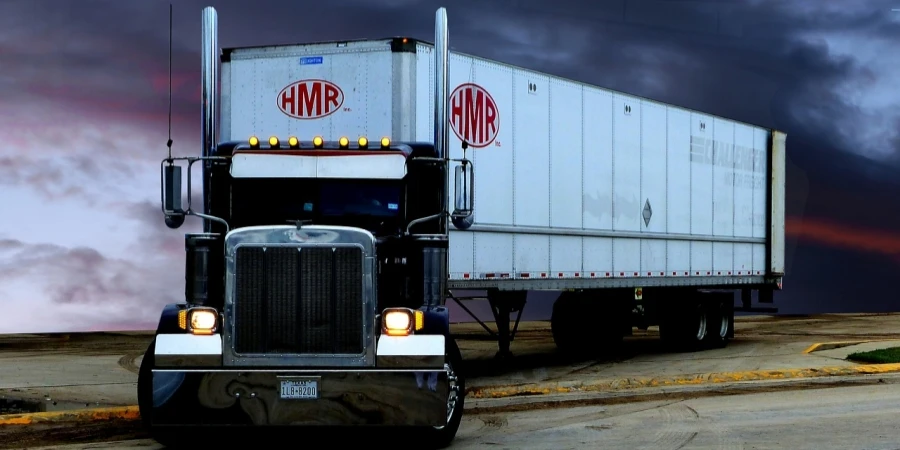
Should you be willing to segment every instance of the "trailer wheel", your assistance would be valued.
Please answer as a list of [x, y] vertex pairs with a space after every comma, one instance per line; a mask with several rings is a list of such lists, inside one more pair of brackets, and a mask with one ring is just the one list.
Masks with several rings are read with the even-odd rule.
[[445, 340], [446, 350], [446, 356], [445, 368], [448, 373], [448, 380], [450, 387], [447, 404], [447, 425], [424, 429], [425, 438], [421, 441], [427, 448], [442, 449], [448, 447], [454, 440], [459, 428], [463, 414], [466, 388], [465, 377], [461, 370], [462, 362], [462, 356], [456, 341], [448, 336]]
[[708, 336], [709, 346], [713, 348], [722, 348], [726, 346], [732, 331], [734, 320], [733, 311], [729, 304], [724, 301], [717, 301], [712, 303], [709, 308], [712, 328]]
[[139, 370], [137, 388], [138, 407], [142, 424], [146, 431], [150, 434], [152, 439], [167, 448], [180, 448], [184, 443], [171, 433], [156, 429], [152, 426], [151, 417], [153, 406], [153, 375], [152, 370], [155, 364], [155, 337], [152, 343], [149, 345], [143, 357]]
[[575, 309], [574, 300], [571, 296], [564, 292], [554, 302], [551, 315], [551, 331], [554, 342], [558, 349], [564, 353], [572, 353], [577, 349], [578, 344], [581, 340], [578, 334], [578, 328], [574, 323], [574, 311]]
[[[602, 358], [614, 355], [620, 350], [624, 334], [621, 330], [620, 325], [621, 315], [612, 302], [602, 302], [585, 297], [590, 294], [582, 292], [563, 292], [554, 303], [551, 318], [551, 330], [554, 341], [561, 353], [567, 356], [580, 358], [585, 356]], [[601, 308], [600, 304], [607, 305]]]
[[686, 309], [674, 311], [668, 311], [660, 324], [660, 336], [667, 346], [676, 351], [684, 351], [688, 352], [701, 350], [708, 341], [710, 320], [709, 308], [702, 302], [695, 300], [688, 303]]
[[599, 347], [592, 342], [595, 338], [596, 326], [588, 326], [592, 323], [585, 319], [597, 317], [584, 309], [590, 305], [575, 293], [564, 291], [554, 303], [551, 316], [551, 332], [555, 343], [560, 352], [568, 356], [583, 356]]
[[689, 321], [687, 322], [691, 327], [690, 329], [693, 333], [693, 338], [689, 341], [693, 346], [702, 343], [707, 339], [709, 332], [709, 312], [707, 307], [701, 303], [694, 306], [692, 311], [688, 313]]

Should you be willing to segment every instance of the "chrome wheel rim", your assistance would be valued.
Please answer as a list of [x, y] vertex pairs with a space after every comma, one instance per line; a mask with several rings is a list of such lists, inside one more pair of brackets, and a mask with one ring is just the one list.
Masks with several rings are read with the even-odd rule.
[[697, 340], [699, 341], [703, 340], [706, 336], [707, 332], [707, 315], [702, 309], [698, 312], [699, 318], [698, 322], [698, 327], [696, 335]]
[[[447, 404], [447, 423], [448, 425], [456, 409], [456, 405], [459, 397], [459, 392], [460, 388], [458, 383], [458, 379], [454, 370], [451, 364], [445, 362], [444, 369], [447, 374], [449, 388]], [[446, 424], [441, 426], [435, 426], [436, 429], [440, 430], [445, 428]]]
[[720, 324], [719, 337], [723, 339], [727, 337], [729, 325], [729, 317], [727, 309], [723, 304], [720, 313]]

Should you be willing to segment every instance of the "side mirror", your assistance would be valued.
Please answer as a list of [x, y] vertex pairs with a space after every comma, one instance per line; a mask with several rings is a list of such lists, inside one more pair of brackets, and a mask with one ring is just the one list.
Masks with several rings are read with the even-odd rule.
[[455, 167], [455, 189], [454, 210], [451, 216], [454, 225], [457, 229], [464, 230], [469, 228], [474, 222], [474, 167], [471, 161], [463, 159], [460, 165]]
[[165, 223], [169, 228], [176, 229], [180, 227], [185, 221], [185, 212], [182, 206], [182, 180], [181, 167], [174, 164], [168, 164], [163, 167], [163, 178], [162, 182], [163, 196], [163, 211], [165, 215]]

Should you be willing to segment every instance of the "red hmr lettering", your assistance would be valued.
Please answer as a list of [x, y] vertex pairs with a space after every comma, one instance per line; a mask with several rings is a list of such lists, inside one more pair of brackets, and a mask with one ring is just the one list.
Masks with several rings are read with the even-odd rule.
[[481, 86], [471, 83], [466, 83], [457, 87], [450, 96], [450, 125], [456, 135], [460, 140], [465, 141], [472, 147], [481, 148], [490, 145], [497, 137], [499, 130], [499, 114], [497, 104], [489, 93]]
[[339, 110], [344, 100], [342, 91], [336, 84], [323, 80], [302, 80], [291, 84], [284, 88], [278, 95], [278, 106], [280, 110], [290, 117], [301, 119], [313, 119], [325, 117]]

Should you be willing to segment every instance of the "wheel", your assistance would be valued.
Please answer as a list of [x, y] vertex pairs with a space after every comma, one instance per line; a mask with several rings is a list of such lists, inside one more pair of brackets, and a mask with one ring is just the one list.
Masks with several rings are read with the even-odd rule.
[[155, 338], [145, 352], [139, 370], [137, 386], [137, 397], [141, 421], [145, 429], [150, 429], [151, 422], [150, 420], [153, 403], [152, 369], [154, 365], [155, 343]]
[[621, 315], [614, 302], [602, 302], [598, 299], [588, 299], [585, 293], [564, 292], [554, 303], [551, 318], [551, 330], [554, 341], [557, 347], [564, 355], [578, 358], [589, 357], [601, 358], [613, 355], [621, 348], [623, 334], [619, 327]]
[[734, 317], [732, 309], [729, 304], [724, 301], [714, 301], [709, 308], [709, 313], [711, 329], [707, 337], [709, 347], [714, 348], [722, 348], [726, 346], [732, 331]]
[[564, 353], [569, 354], [577, 352], [580, 343], [584, 343], [586, 337], [579, 331], [583, 329], [577, 326], [576, 322], [577, 316], [577, 310], [576, 299], [571, 294], [563, 292], [555, 302], [554, 302], [551, 315], [551, 331], [554, 342], [559, 350]]
[[456, 437], [463, 415], [465, 396], [465, 377], [461, 370], [462, 362], [461, 353], [455, 340], [446, 336], [445, 342], [446, 350], [445, 370], [448, 374], [448, 380], [450, 387], [447, 404], [447, 425], [423, 429], [424, 438], [421, 443], [428, 448], [441, 449], [448, 447]]
[[148, 347], [143, 357], [139, 370], [137, 386], [137, 392], [138, 404], [141, 420], [144, 428], [156, 442], [168, 448], [179, 448], [180, 441], [174, 436], [170, 434], [153, 428], [151, 421], [151, 415], [153, 407], [153, 375], [152, 370], [155, 364], [155, 337], [154, 340]]
[[684, 336], [692, 348], [707, 340], [707, 338], [709, 331], [709, 312], [707, 307], [701, 303], [694, 304], [692, 309], [688, 314], [688, 320], [685, 324], [689, 326], [688, 330], [692, 332], [692, 336]]
[[687, 309], [672, 311], [668, 311], [664, 316], [660, 324], [660, 336], [669, 348], [675, 351], [685, 351], [689, 352], [703, 349], [708, 342], [709, 328], [709, 310], [703, 303], [697, 300], [690, 300]]

